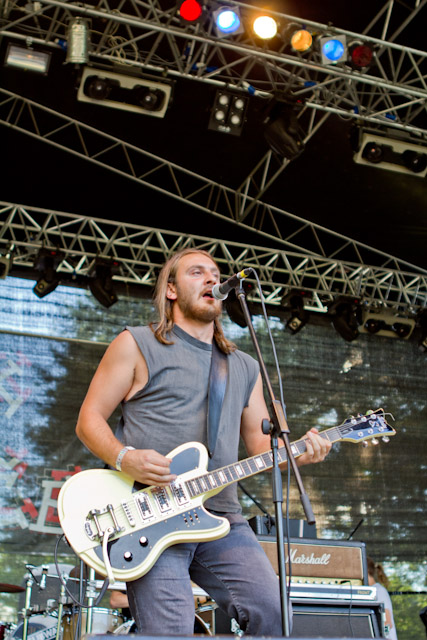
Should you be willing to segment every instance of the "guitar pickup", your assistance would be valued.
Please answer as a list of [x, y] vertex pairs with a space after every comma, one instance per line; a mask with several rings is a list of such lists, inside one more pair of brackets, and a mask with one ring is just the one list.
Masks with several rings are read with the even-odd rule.
[[142, 519], [145, 521], [151, 520], [155, 517], [153, 511], [152, 507], [150, 503], [150, 497], [145, 493], [143, 492], [135, 495], [135, 501]]
[[170, 486], [173, 495], [178, 506], [181, 506], [188, 503], [189, 499], [186, 495], [183, 488], [183, 485], [179, 483], [173, 482]]
[[170, 500], [166, 488], [157, 488], [152, 490], [152, 494], [155, 500], [159, 510], [162, 514], [168, 512], [172, 510], [172, 505], [171, 507]]

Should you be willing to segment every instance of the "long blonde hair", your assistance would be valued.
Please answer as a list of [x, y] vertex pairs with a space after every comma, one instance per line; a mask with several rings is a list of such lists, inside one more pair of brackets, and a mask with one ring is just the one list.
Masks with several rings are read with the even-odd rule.
[[[207, 257], [219, 268], [212, 256], [205, 250], [190, 248], [186, 248], [176, 253], [168, 259], [161, 269], [156, 285], [153, 301], [157, 311], [159, 320], [158, 323], [151, 323], [150, 326], [157, 340], [162, 344], [169, 345], [174, 343], [167, 336], [171, 331], [174, 325], [173, 314], [173, 302], [167, 298], [167, 293], [168, 283], [175, 283], [178, 266], [181, 259], [185, 256], [191, 254], [199, 254]], [[236, 350], [236, 345], [227, 339], [224, 334], [219, 318], [215, 318], [214, 323], [214, 338], [220, 350], [227, 354]]]
[[367, 556], [367, 561], [368, 573], [373, 577], [376, 582], [381, 583], [387, 590], [389, 587], [389, 581], [381, 564], [374, 561], [371, 557]]

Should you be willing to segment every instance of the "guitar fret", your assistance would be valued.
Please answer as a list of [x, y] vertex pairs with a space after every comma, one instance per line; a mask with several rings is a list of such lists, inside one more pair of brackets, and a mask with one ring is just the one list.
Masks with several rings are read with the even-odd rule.
[[209, 480], [212, 486], [212, 488], [216, 488], [217, 486], [217, 482], [215, 478], [215, 474], [212, 473], [208, 475], [209, 479]]
[[223, 470], [218, 471], [218, 474], [221, 484], [225, 484], [227, 481], [226, 477]]
[[[278, 456], [280, 464], [281, 463], [287, 461], [287, 453], [285, 447], [281, 447], [278, 452]], [[273, 456], [271, 452], [269, 454], [270, 462], [272, 465], [273, 461]]]
[[186, 485], [187, 487], [191, 497], [195, 497], [196, 493], [196, 488], [193, 480], [190, 480], [186, 482]]
[[236, 474], [237, 472], [238, 477], [243, 477], [244, 475], [244, 471], [241, 463], [237, 463], [235, 466]]
[[262, 457], [263, 456], [258, 456], [254, 458], [254, 462], [257, 468], [257, 469], [261, 469], [265, 468], [265, 463]]
[[228, 467], [228, 469], [231, 479], [233, 482], [238, 479], [238, 476], [233, 464]]
[[209, 475], [206, 475], [202, 477], [203, 480], [206, 484], [208, 490], [210, 490], [213, 488], [211, 480]]
[[248, 461], [248, 465], [250, 469], [251, 473], [255, 474], [254, 473], [258, 470], [257, 469], [254, 459], [249, 459]]

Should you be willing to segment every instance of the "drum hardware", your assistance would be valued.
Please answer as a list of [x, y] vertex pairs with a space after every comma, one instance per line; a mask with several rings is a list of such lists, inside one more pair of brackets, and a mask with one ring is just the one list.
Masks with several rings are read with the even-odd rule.
[[[93, 634], [116, 634], [123, 626], [123, 617], [118, 611], [104, 608], [93, 607], [91, 611], [91, 625]], [[62, 640], [73, 640], [84, 636], [77, 635], [76, 628], [77, 619], [81, 617], [81, 628], [87, 628], [87, 619], [88, 609], [84, 607], [76, 611], [69, 613], [64, 616], [62, 624]]]
[[0, 583], [0, 592], [5, 593], [17, 593], [24, 592], [25, 588], [21, 586], [10, 584], [4, 583]]
[[195, 610], [195, 633], [204, 633], [197, 630], [200, 626], [207, 631], [205, 635], [216, 636], [215, 610], [217, 609], [217, 604], [212, 600], [205, 604], [197, 606]]
[[28, 572], [26, 575], [26, 579], [25, 598], [24, 608], [22, 612], [23, 617], [23, 621], [22, 640], [27, 640], [28, 634], [28, 629], [29, 617], [34, 612], [30, 608], [32, 587], [35, 581], [32, 571], [35, 567], [32, 565], [25, 565]]
[[15, 624], [11, 622], [0, 622], [0, 640], [4, 640], [4, 639], [9, 637], [9, 632], [15, 628], [17, 628]]
[[86, 634], [90, 634], [92, 632], [93, 618], [93, 608], [95, 600], [96, 595], [95, 586], [95, 571], [92, 567], [89, 570], [89, 577], [87, 591], [88, 606], [87, 610], [86, 623]]

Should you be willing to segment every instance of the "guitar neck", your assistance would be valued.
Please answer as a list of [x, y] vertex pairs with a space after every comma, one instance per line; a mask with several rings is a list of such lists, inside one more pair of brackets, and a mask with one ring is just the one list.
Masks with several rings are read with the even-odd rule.
[[[209, 493], [209, 491], [216, 491], [221, 488], [257, 474], [273, 467], [273, 455], [271, 451], [253, 456], [237, 462], [209, 472], [187, 481], [185, 483], [191, 497], [196, 497], [203, 494]], [[342, 439], [340, 427], [335, 426], [320, 433], [321, 437], [333, 443]], [[306, 439], [303, 438], [290, 444], [292, 453], [295, 458], [300, 457], [306, 450]], [[287, 455], [285, 447], [281, 447], [278, 451], [278, 458], [280, 464], [287, 460]]]

